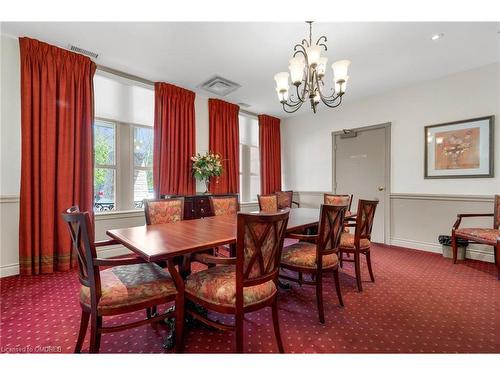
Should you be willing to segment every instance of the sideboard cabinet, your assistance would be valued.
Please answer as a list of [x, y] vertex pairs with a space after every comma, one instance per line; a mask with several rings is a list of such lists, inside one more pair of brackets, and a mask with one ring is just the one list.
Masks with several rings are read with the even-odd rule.
[[[209, 196], [231, 196], [237, 194], [198, 194], [196, 195], [192, 195], [182, 196], [184, 199], [184, 215], [183, 219], [186, 220], [197, 219], [206, 217], [213, 216], [213, 214], [210, 203]], [[177, 195], [162, 195], [161, 197], [162, 199], [166, 198], [181, 197]]]

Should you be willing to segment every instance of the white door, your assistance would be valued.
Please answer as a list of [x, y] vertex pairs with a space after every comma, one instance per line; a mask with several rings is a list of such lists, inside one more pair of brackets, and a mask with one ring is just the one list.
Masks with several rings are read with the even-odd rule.
[[389, 149], [390, 126], [362, 129], [352, 129], [349, 134], [334, 134], [334, 190], [336, 194], [353, 194], [352, 212], [356, 212], [359, 199], [379, 200], [373, 225], [372, 238], [373, 242], [387, 243], [385, 223], [388, 192], [389, 186], [389, 176], [388, 172]]

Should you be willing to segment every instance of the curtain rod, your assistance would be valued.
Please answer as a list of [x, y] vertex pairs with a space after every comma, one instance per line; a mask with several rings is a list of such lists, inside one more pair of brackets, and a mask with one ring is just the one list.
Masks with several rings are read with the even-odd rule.
[[[97, 69], [101, 71], [116, 75], [124, 78], [142, 83], [154, 87], [155, 83], [155, 82], [121, 71], [101, 65], [97, 65]], [[258, 117], [258, 115], [257, 114], [240, 108], [240, 112], [251, 116]]]

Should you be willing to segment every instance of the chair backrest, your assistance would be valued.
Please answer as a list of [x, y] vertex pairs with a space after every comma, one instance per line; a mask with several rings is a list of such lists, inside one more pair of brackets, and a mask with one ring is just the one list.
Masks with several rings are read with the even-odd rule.
[[260, 211], [267, 212], [277, 212], [278, 210], [278, 199], [276, 194], [269, 194], [267, 195], [257, 195], [259, 204]]
[[356, 224], [354, 240], [354, 244], [356, 248], [359, 248], [359, 244], [361, 239], [366, 239], [370, 240], [375, 212], [376, 208], [378, 204], [378, 200], [358, 200], [358, 206], [356, 220]]
[[322, 262], [323, 256], [336, 253], [339, 245], [341, 236], [343, 232], [345, 215], [348, 207], [347, 205], [342, 206], [340, 205], [324, 205], [322, 204], [320, 208], [320, 219], [318, 233], [316, 260], [318, 270], [322, 268]]
[[230, 194], [232, 195], [214, 196], [210, 196], [209, 199], [212, 212], [214, 216], [233, 215], [239, 211], [239, 202], [237, 194]]
[[285, 209], [275, 213], [238, 213], [237, 221], [236, 275], [237, 301], [237, 305], [243, 301], [243, 287], [258, 285], [273, 279], [277, 284], [278, 275], [278, 271], [289, 214], [289, 209]]
[[341, 194], [338, 195], [334, 194], [325, 193], [324, 196], [324, 204], [333, 205], [347, 206], [347, 210], [348, 212], [351, 208], [352, 201], [353, 195]]
[[494, 217], [494, 228], [496, 229], [500, 229], [500, 195], [495, 195]]
[[293, 191], [278, 191], [275, 193], [277, 197], [277, 203], [278, 209], [291, 208], [292, 206], [293, 195]]
[[77, 256], [79, 282], [85, 286], [90, 288], [91, 304], [95, 307], [101, 296], [101, 284], [99, 270], [98, 266], [94, 266], [94, 260], [97, 256], [93, 240], [94, 236], [94, 229], [88, 212], [80, 212], [79, 206], [73, 206], [66, 210], [62, 215], [63, 220], [67, 223], [74, 250]]
[[175, 198], [171, 198], [155, 200], [155, 199], [150, 200], [144, 199], [144, 208], [146, 221], [146, 225], [171, 223], [183, 220], [184, 206], [184, 197], [177, 197]]

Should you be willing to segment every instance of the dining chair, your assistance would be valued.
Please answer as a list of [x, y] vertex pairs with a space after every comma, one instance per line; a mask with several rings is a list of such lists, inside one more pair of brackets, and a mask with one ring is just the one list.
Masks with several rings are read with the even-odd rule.
[[278, 209], [288, 208], [292, 208], [293, 203], [294, 204], [298, 207], [300, 207], [299, 203], [295, 201], [293, 201], [293, 192], [294, 191], [291, 190], [287, 191], [279, 191], [275, 192], [278, 201], [277, 206], [278, 204]]
[[[209, 199], [211, 210], [214, 216], [219, 216], [236, 215], [240, 208], [239, 203], [238, 194], [232, 194], [230, 195], [214, 196], [210, 196]], [[235, 248], [234, 244], [230, 245], [223, 245], [216, 248], [214, 254], [220, 255], [220, 250], [223, 250], [231, 256], [235, 256]]]
[[158, 224], [163, 224], [175, 222], [183, 220], [184, 208], [184, 197], [174, 197], [176, 198], [156, 199], [144, 199], [144, 208], [146, 223], [147, 225]]
[[214, 216], [234, 215], [240, 210], [238, 197], [237, 193], [232, 195], [214, 196], [210, 196], [209, 199], [211, 210]]
[[[494, 250], [494, 258], [497, 269], [497, 279], [500, 280], [500, 195], [495, 195], [494, 200], [494, 206], [493, 213], [475, 214], [458, 214], [457, 219], [452, 228], [452, 239], [453, 263], [456, 263], [457, 259], [457, 238], [465, 239], [469, 241], [469, 243], [474, 243], [493, 246]], [[464, 227], [460, 228], [460, 225], [463, 218], [470, 218], [472, 217], [493, 217], [493, 224], [491, 228], [470, 228]]]
[[194, 317], [207, 324], [222, 330], [234, 330], [236, 334], [236, 352], [243, 353], [243, 328], [245, 314], [266, 307], [271, 307], [274, 331], [280, 353], [284, 352], [283, 344], [280, 335], [277, 304], [277, 297], [278, 269], [283, 246], [283, 242], [288, 220], [289, 209], [274, 213], [237, 213], [237, 228], [236, 257], [228, 258], [217, 257], [206, 254], [199, 254], [207, 262], [211, 262], [219, 265], [190, 275], [185, 280], [185, 298], [209, 310], [224, 314], [235, 315], [234, 324], [226, 324], [214, 321], [193, 311], [189, 310]]
[[[352, 203], [353, 195], [341, 194], [337, 195], [337, 194], [324, 193], [324, 204], [333, 205], [347, 206], [345, 222], [344, 229], [343, 227], [344, 232], [349, 232], [349, 227], [355, 226], [353, 224], [349, 225], [351, 222], [355, 221], [355, 218], [351, 218], [351, 207]], [[349, 216], [349, 218], [346, 217]]]
[[353, 195], [341, 194], [335, 194], [325, 193], [324, 196], [324, 204], [332, 205], [336, 205], [347, 206], [347, 211], [350, 211], [352, 202], [352, 199]]
[[269, 194], [265, 195], [257, 195], [258, 199], [259, 207], [260, 211], [267, 212], [274, 212], [278, 211], [278, 196], [275, 194]]
[[[90, 319], [91, 322], [90, 337], [90, 353], [99, 353], [101, 334], [119, 331], [136, 327], [145, 324], [161, 321], [175, 314], [176, 326], [176, 350], [180, 353], [183, 349], [183, 333], [184, 297], [183, 282], [177, 272], [172, 272], [173, 263], [168, 260], [167, 267], [171, 272], [167, 272], [154, 263], [148, 263], [139, 258], [102, 259], [97, 257], [96, 247], [119, 244], [119, 241], [112, 240], [93, 242], [94, 230], [88, 212], [80, 212], [78, 206], [73, 206], [61, 215], [67, 224], [77, 258], [79, 280], [81, 285], [79, 295], [80, 304], [82, 311], [79, 333], [74, 352], [80, 353]], [[144, 320], [135, 321], [120, 325], [103, 326], [103, 317], [119, 315], [155, 307], [175, 300], [175, 312], [168, 312], [150, 317]], [[101, 271], [100, 267], [107, 267]]]
[[[302, 240], [290, 246], [284, 247], [281, 259], [280, 268], [298, 272], [298, 279], [281, 273], [280, 278], [296, 282], [300, 284], [313, 285], [316, 287], [316, 296], [319, 319], [320, 323], [325, 323], [323, 297], [323, 274], [332, 272], [338, 298], [340, 306], [344, 306], [340, 288], [338, 272], [338, 258], [337, 253], [343, 227], [345, 212], [348, 206], [330, 205], [321, 205], [320, 211], [319, 228], [317, 235], [289, 234], [286, 237]], [[311, 281], [303, 279], [302, 274], [309, 274], [311, 277]]]
[[[355, 262], [355, 271], [358, 290], [362, 292], [362, 286], [360, 262], [360, 254], [365, 255], [370, 276], [372, 282], [375, 282], [371, 262], [370, 248], [371, 246], [371, 235], [375, 211], [378, 204], [378, 200], [359, 200], [357, 210], [355, 228], [354, 234], [344, 232], [340, 238], [339, 253], [340, 265], [342, 266], [343, 262]], [[354, 259], [343, 259], [343, 253], [354, 255]]]

